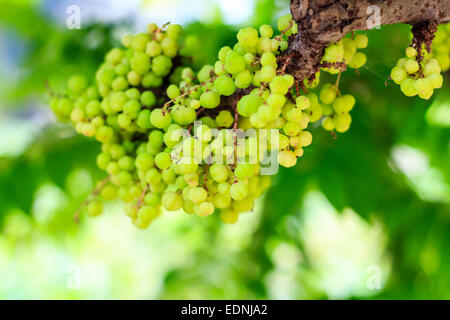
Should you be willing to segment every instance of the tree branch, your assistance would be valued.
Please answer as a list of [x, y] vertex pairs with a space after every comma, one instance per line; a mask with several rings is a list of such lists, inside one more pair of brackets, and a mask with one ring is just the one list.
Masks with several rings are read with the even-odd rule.
[[[409, 24], [416, 28], [416, 34], [420, 34], [417, 28], [430, 30], [429, 23], [434, 25], [450, 21], [450, 0], [291, 0], [290, 8], [294, 19], [298, 25], [298, 34], [290, 38], [288, 50], [279, 58], [284, 62], [284, 57], [290, 56], [287, 66], [286, 71], [294, 76], [297, 80], [301, 81], [311, 76], [317, 72], [326, 47], [331, 43], [338, 41], [351, 31], [362, 30], [367, 30], [375, 27], [378, 21], [381, 25], [401, 23]], [[379, 17], [377, 22], [377, 13]]]

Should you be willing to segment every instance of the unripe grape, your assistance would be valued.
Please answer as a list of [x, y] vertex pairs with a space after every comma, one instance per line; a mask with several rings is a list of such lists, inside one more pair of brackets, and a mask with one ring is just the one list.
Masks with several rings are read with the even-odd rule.
[[276, 71], [273, 66], [263, 66], [260, 71], [261, 73], [260, 72], [261, 81], [266, 83], [270, 83], [275, 76], [276, 75]]
[[348, 65], [352, 68], [357, 69], [361, 68], [362, 67], [366, 64], [367, 60], [367, 58], [365, 54], [360, 52], [357, 52], [353, 57], [353, 58]]
[[270, 83], [270, 89], [272, 93], [284, 95], [289, 91], [289, 89], [291, 86], [289, 82], [286, 77], [280, 76], [275, 76]]
[[304, 110], [309, 108], [311, 105], [309, 98], [305, 96], [300, 96], [296, 98], [296, 105], [300, 110]]
[[323, 128], [328, 131], [331, 131], [335, 129], [335, 125], [333, 119], [329, 117], [328, 117], [323, 120], [322, 125]]
[[101, 189], [100, 194], [101, 197], [106, 200], [114, 200], [117, 196], [117, 188], [114, 186], [110, 184], [107, 185]]
[[415, 86], [415, 80], [410, 78], [406, 78], [401, 84], [401, 90], [406, 96], [411, 97], [417, 95], [417, 90]]
[[368, 44], [368, 39], [367, 35], [364, 35], [360, 34], [355, 36], [354, 41], [355, 44], [358, 49], [362, 49], [367, 48]]
[[295, 152], [289, 151], [281, 151], [278, 156], [278, 160], [281, 166], [288, 168], [295, 166], [297, 162], [297, 158], [294, 153]]
[[133, 37], [131, 44], [131, 47], [136, 51], [145, 51], [147, 44], [150, 39], [149, 35], [148, 34], [140, 33]]
[[83, 110], [80, 108], [74, 108], [71, 113], [71, 120], [74, 122], [81, 122], [85, 119], [85, 115]]
[[172, 122], [172, 118], [169, 112], [165, 111], [165, 112], [161, 109], [154, 109], [151, 113], [150, 120], [152, 125], [157, 128], [162, 129], [164, 129], [168, 127]]
[[395, 83], [400, 85], [407, 77], [408, 76], [407, 73], [404, 68], [398, 67], [394, 67], [392, 70], [390, 75], [392, 79]]
[[123, 45], [127, 48], [131, 47], [133, 40], [134, 36], [130, 34], [127, 34], [123, 36], [121, 41]]
[[433, 94], [433, 85], [429, 78], [425, 78], [423, 79], [419, 79], [415, 81], [415, 87], [420, 98], [427, 100], [430, 99]]
[[336, 98], [337, 93], [335, 87], [331, 85], [325, 85], [322, 89], [320, 93], [320, 100], [325, 104], [331, 104]]
[[404, 64], [405, 71], [409, 74], [413, 74], [419, 71], [420, 67], [417, 61], [416, 60], [408, 59]]
[[231, 198], [229, 194], [230, 193], [218, 193], [214, 196], [213, 203], [216, 208], [222, 209], [230, 207], [232, 199]]
[[172, 60], [168, 57], [164, 55], [159, 55], [152, 60], [152, 64], [151, 66], [153, 73], [157, 76], [165, 77], [170, 71], [172, 67]]
[[227, 211], [222, 211], [220, 214], [220, 218], [223, 223], [232, 224], [236, 223], [238, 220], [239, 214], [234, 212], [230, 210], [225, 210]]
[[208, 91], [204, 93], [203, 93], [200, 98], [200, 102], [203, 107], [207, 109], [211, 109], [215, 108], [219, 105], [220, 101], [220, 95], [216, 92], [212, 91]]
[[435, 89], [442, 88], [443, 84], [443, 76], [440, 74], [432, 74], [427, 77], [427, 78], [431, 83], [433, 88]]
[[220, 127], [223, 127], [227, 128], [231, 126], [233, 124], [234, 120], [233, 116], [231, 114], [228, 110], [222, 110], [216, 118], [217, 125]]
[[309, 146], [312, 142], [312, 134], [310, 132], [306, 131], [302, 131], [299, 135], [300, 143], [302, 147], [304, 147]]
[[261, 56], [261, 60], [260, 61], [262, 66], [270, 66], [274, 68], [277, 68], [277, 60], [275, 56], [272, 52], [266, 52]]
[[172, 112], [171, 114], [174, 122], [175, 122], [181, 125], [186, 125], [190, 124], [195, 121], [196, 117], [196, 113], [194, 109], [190, 107], [180, 106], [181, 105], [177, 105], [172, 108]]
[[214, 212], [214, 205], [210, 202], [204, 202], [196, 206], [195, 207], [195, 213], [200, 216], [203, 217], [210, 215]]
[[425, 66], [424, 71], [424, 75], [427, 76], [434, 74], [440, 74], [441, 72], [441, 68], [438, 61], [435, 59], [431, 59]]
[[230, 186], [230, 190], [229, 190], [231, 198], [238, 201], [246, 198], [248, 194], [248, 187], [244, 182], [240, 181], [238, 181]]
[[334, 122], [336, 127], [336, 131], [342, 133], [347, 131], [350, 127], [351, 121], [352, 121], [351, 116], [347, 113], [340, 113], [342, 114], [337, 114], [334, 118]]
[[200, 187], [193, 187], [189, 192], [188, 197], [190, 201], [196, 204], [197, 204], [201, 203], [205, 201], [208, 195], [207, 191], [204, 188]]
[[406, 50], [406, 56], [409, 58], [415, 58], [418, 54], [418, 53], [416, 49], [412, 47], [408, 47]]
[[182, 27], [180, 25], [176, 24], [169, 24], [166, 31], [168, 37], [174, 39], [174, 40], [178, 39], [181, 35], [182, 31]]
[[178, 194], [174, 192], [165, 192], [162, 197], [162, 198], [161, 202], [164, 208], [168, 211], [176, 211], [180, 209], [181, 209], [182, 205], [183, 205], [183, 201], [182, 197]]
[[137, 215], [138, 219], [143, 222], [150, 222], [156, 218], [160, 213], [160, 212], [158, 209], [158, 208], [151, 206], [143, 206], [138, 210]]
[[99, 200], [96, 200], [89, 202], [87, 206], [87, 214], [92, 217], [98, 216], [102, 213], [103, 209], [103, 205]]
[[81, 75], [75, 75], [68, 79], [68, 87], [70, 91], [76, 94], [80, 93], [87, 88], [87, 81], [85, 77]]
[[245, 61], [243, 57], [237, 53], [233, 51], [229, 51], [231, 52], [228, 52], [225, 58], [225, 62], [224, 66], [226, 70], [227, 71], [233, 75], [238, 73], [245, 69]]
[[247, 27], [247, 28], [240, 29], [237, 35], [237, 38], [241, 47], [245, 50], [249, 52], [256, 51], [256, 48], [259, 42], [258, 31], [255, 29], [251, 27]]
[[261, 37], [265, 37], [270, 38], [273, 36], [273, 30], [271, 26], [269, 25], [262, 25], [259, 30], [260, 32]]
[[[277, 24], [277, 25], [279, 32], [284, 32], [288, 28], [292, 21], [292, 15], [290, 14], [286, 14], [278, 19]], [[286, 32], [287, 37], [288, 36], [292, 33], [290, 30]]]
[[232, 78], [226, 75], [222, 75], [218, 77], [217, 77], [215, 81], [214, 80], [214, 85], [218, 93], [225, 96], [229, 96], [233, 94], [235, 92], [236, 88], [235, 84]]
[[259, 106], [263, 103], [262, 99], [258, 96], [256, 95], [246, 95], [240, 99], [237, 105], [237, 109], [239, 114], [245, 117], [249, 117], [250, 116], [258, 110]]

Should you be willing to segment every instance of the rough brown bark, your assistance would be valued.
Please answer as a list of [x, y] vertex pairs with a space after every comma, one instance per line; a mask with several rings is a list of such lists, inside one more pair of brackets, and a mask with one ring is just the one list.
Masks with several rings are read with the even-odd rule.
[[450, 21], [450, 0], [291, 0], [290, 10], [298, 26], [299, 33], [289, 39], [289, 46], [287, 52], [280, 58], [284, 63], [288, 57], [286, 71], [294, 76], [297, 80], [302, 81], [317, 72], [325, 49], [330, 43], [338, 41], [351, 31], [370, 29], [373, 24], [368, 23], [375, 12], [371, 9], [368, 13], [369, 6], [377, 6], [380, 10], [381, 25], [404, 23], [412, 25], [415, 29], [415, 34], [425, 34], [423, 41], [427, 41], [427, 30], [435, 30], [430, 25], [434, 26], [438, 24]]

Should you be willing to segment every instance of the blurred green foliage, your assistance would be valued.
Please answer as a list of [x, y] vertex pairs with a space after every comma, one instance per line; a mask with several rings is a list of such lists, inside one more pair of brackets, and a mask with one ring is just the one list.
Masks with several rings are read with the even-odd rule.
[[[390, 69], [409, 42], [409, 27], [397, 25], [369, 32], [368, 66], [356, 74], [352, 70], [343, 74], [341, 90], [355, 95], [358, 102], [352, 114], [354, 119], [350, 132], [334, 137], [322, 130], [316, 130], [313, 143], [295, 169], [282, 169], [274, 179], [274, 184], [261, 201], [259, 210], [248, 214], [235, 226], [224, 226], [216, 219], [198, 219], [188, 216], [165, 216], [145, 233], [123, 226], [116, 213], [97, 221], [82, 219], [80, 226], [73, 222], [73, 214], [103, 174], [95, 166], [95, 156], [99, 148], [95, 142], [76, 136], [69, 128], [50, 122], [36, 134], [20, 154], [0, 157], [0, 268], [1, 298], [202, 298], [215, 299], [276, 298], [311, 299], [315, 298], [450, 299], [450, 187], [450, 127], [440, 119], [448, 116], [450, 100], [449, 80], [432, 101], [407, 98], [392, 84], [386, 82]], [[40, 11], [38, 5], [25, 2], [5, 1], [0, 12], [1, 31], [25, 46], [18, 65], [25, 71], [16, 84], [0, 79], [6, 86], [2, 93], [10, 108], [1, 107], [0, 116], [16, 116], [17, 108], [31, 107], [46, 115], [45, 104], [48, 98], [45, 83], [48, 79], [53, 90], [61, 90], [66, 75], [74, 71], [92, 74], [108, 48], [116, 43], [114, 32], [118, 26], [128, 26], [126, 22], [113, 25], [94, 24], [80, 30], [65, 30]], [[389, 261], [382, 290], [336, 295], [322, 284], [311, 250], [316, 250], [305, 239], [306, 218], [317, 214], [306, 205], [312, 192], [321, 192], [337, 213], [351, 208], [370, 228], [379, 223], [387, 240], [382, 256]], [[78, 263], [89, 254], [96, 255], [103, 247], [103, 267], [108, 268], [112, 280], [96, 290], [72, 291], [65, 289], [65, 264], [52, 277], [56, 283], [32, 285], [24, 282], [8, 284], [5, 280], [13, 265], [20, 265], [13, 280], [28, 272], [25, 266], [35, 262], [39, 244], [48, 242], [61, 252], [69, 251], [67, 258]], [[218, 47], [234, 44], [235, 26], [196, 22], [186, 26], [186, 34], [201, 35], [202, 43], [195, 64], [213, 63]], [[249, 24], [273, 23], [279, 11], [287, 8], [287, 1], [258, 0]], [[119, 235], [122, 245], [116, 249], [126, 257], [109, 256], [105, 232]], [[426, 159], [423, 170], [409, 172], [401, 167], [401, 161], [414, 162], [420, 154]], [[141, 280], [129, 268], [141, 260]], [[356, 254], [366, 257], [371, 246]], [[280, 275], [287, 276], [289, 286], [283, 284]], [[44, 204], [42, 194], [52, 194]], [[121, 211], [112, 203], [111, 211]], [[147, 286], [135, 287], [142, 280]], [[128, 253], [127, 246], [137, 246]], [[318, 230], [328, 227], [317, 225]], [[42, 288], [39, 292], [29, 288]]]

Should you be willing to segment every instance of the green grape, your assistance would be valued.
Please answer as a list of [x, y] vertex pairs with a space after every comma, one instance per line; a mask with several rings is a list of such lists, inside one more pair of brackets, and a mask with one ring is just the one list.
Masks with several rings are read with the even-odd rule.
[[231, 198], [238, 201], [246, 198], [248, 194], [248, 187], [244, 182], [240, 181], [238, 181], [230, 186], [230, 190], [229, 190]]
[[254, 166], [251, 164], [246, 164], [242, 163], [237, 165], [235, 170], [234, 173], [237, 178], [241, 180], [245, 180], [251, 178], [254, 174], [254, 170], [255, 172]]
[[96, 159], [97, 164], [100, 169], [106, 170], [107, 167], [111, 160], [111, 157], [106, 153], [100, 153], [97, 157], [97, 161]]
[[354, 41], [355, 44], [358, 49], [362, 49], [367, 48], [368, 44], [368, 37], [365, 35], [360, 34], [355, 36]]
[[114, 138], [114, 131], [111, 127], [107, 126], [102, 126], [97, 130], [96, 135], [97, 140], [103, 143], [105, 143], [112, 142]]
[[367, 58], [365, 54], [360, 52], [357, 52], [353, 57], [353, 58], [349, 63], [348, 65], [352, 68], [354, 69], [358, 69], [362, 67], [366, 64], [367, 60]]
[[238, 38], [239, 43], [246, 51], [250, 52], [254, 50], [255, 52], [257, 46], [259, 42], [258, 31], [253, 28], [250, 27], [246, 28], [240, 29], [237, 35], [237, 40]]
[[181, 125], [186, 125], [190, 124], [195, 121], [196, 117], [196, 113], [194, 109], [193, 108], [177, 105], [172, 108], [171, 116], [172, 114], [173, 121]]
[[[151, 66], [151, 62], [150, 57], [146, 54], [142, 52], [138, 52], [136, 51], [133, 56], [130, 62], [132, 70], [142, 75], [143, 75], [150, 70]], [[154, 61], [156, 58], [153, 61], [154, 64]]]
[[106, 200], [112, 200], [116, 199], [117, 195], [118, 195], [118, 191], [116, 187], [110, 184], [107, 185], [101, 189], [100, 194], [101, 198], [105, 199]]
[[217, 107], [219, 105], [220, 101], [220, 96], [217, 92], [211, 91], [207, 91], [202, 94], [200, 98], [200, 103], [202, 106], [203, 107], [209, 109], [213, 109]]
[[243, 70], [236, 75], [234, 80], [236, 88], [244, 89], [249, 87], [252, 81], [252, 76], [249, 70]]
[[332, 104], [335, 99], [337, 95], [336, 89], [334, 86], [330, 85], [325, 85], [322, 89], [320, 93], [320, 99], [322, 103], [327, 104]]
[[229, 96], [233, 94], [235, 92], [236, 88], [235, 84], [232, 78], [228, 76], [224, 75], [220, 75], [222, 76], [217, 77], [214, 82], [214, 85], [218, 93], [225, 96]]
[[433, 85], [431, 81], [427, 78], [422, 78], [424, 79], [419, 79], [415, 81], [415, 87], [420, 98], [428, 100], [429, 99], [430, 99], [433, 94]]
[[335, 128], [335, 124], [332, 118], [328, 117], [323, 120], [322, 125], [323, 128], [328, 131], [333, 131]]
[[150, 222], [154, 220], [158, 215], [159, 217], [160, 212], [156, 207], [150, 206], [143, 206], [138, 210], [137, 215], [138, 219], [144, 222]]
[[250, 116], [257, 111], [259, 107], [263, 102], [261, 98], [261, 97], [254, 95], [247, 95], [242, 97], [239, 101], [237, 105], [237, 110], [240, 115], [245, 117], [249, 117]]
[[72, 92], [76, 94], [78, 94], [85, 90], [87, 86], [87, 81], [85, 77], [81, 75], [75, 75], [68, 79], [68, 89]]
[[310, 108], [311, 104], [309, 98], [305, 96], [300, 96], [296, 98], [296, 105], [300, 110], [304, 110]]
[[181, 196], [178, 194], [174, 192], [165, 192], [162, 197], [161, 202], [164, 208], [168, 211], [177, 211], [181, 209], [183, 204], [183, 200]]
[[278, 156], [278, 160], [281, 166], [288, 168], [295, 166], [297, 162], [297, 158], [294, 152], [285, 150], [287, 151], [281, 151]]
[[273, 35], [273, 30], [271, 26], [269, 25], [262, 25], [259, 30], [260, 32], [261, 37], [271, 38]]
[[233, 75], [238, 73], [244, 70], [245, 68], [245, 61], [243, 57], [237, 53], [233, 51], [229, 51], [226, 55], [225, 60], [224, 67], [226, 71]]
[[[218, 58], [221, 62], [225, 63], [225, 58], [228, 52], [232, 51], [232, 50], [229, 46], [225, 46], [221, 48], [218, 53]], [[202, 82], [206, 80], [203, 80], [203, 81], [199, 79]], [[209, 66], [204, 66], [207, 67], [211, 67]]]
[[[278, 29], [281, 33], [282, 32], [289, 28], [290, 23], [291, 25], [292, 19], [292, 15], [290, 14], [283, 15], [285, 16], [280, 17], [277, 23]], [[290, 31], [289, 31], [285, 33], [287, 34], [285, 35], [289, 36], [293, 33]]]
[[214, 163], [209, 169], [209, 172], [213, 180], [220, 183], [223, 182], [225, 182], [228, 177], [228, 171], [225, 166], [226, 165]]
[[209, 65], [206, 65], [202, 67], [202, 68], [198, 73], [197, 77], [200, 82], [202, 83], [207, 81], [211, 79], [212, 75], [214, 72], [214, 67]]
[[214, 211], [214, 209], [215, 209], [213, 204], [209, 202], [204, 202], [195, 207], [195, 213], [200, 216], [203, 217], [211, 215]]
[[398, 67], [394, 67], [391, 72], [391, 75], [390, 75], [392, 79], [396, 84], [400, 84], [406, 79], [408, 75], [404, 68]]
[[442, 88], [443, 84], [443, 76], [440, 74], [432, 74], [425, 78], [429, 80], [431, 84], [434, 89]]
[[204, 188], [200, 187], [194, 187], [189, 191], [188, 196], [188, 200], [196, 204], [197, 204], [201, 203], [205, 201], [208, 195], [207, 191]]
[[405, 95], [410, 97], [414, 96], [418, 94], [417, 90], [415, 86], [415, 80], [410, 78], [406, 78], [401, 84], [401, 90]]
[[165, 111], [161, 109], [154, 109], [151, 113], [150, 120], [151, 124], [155, 127], [160, 129], [164, 129], [168, 127], [172, 122], [172, 118], [169, 112]]
[[154, 161], [155, 159], [155, 163], [158, 168], [163, 170], [169, 168], [171, 163], [171, 158], [170, 154], [165, 152], [161, 152], [156, 155]]
[[132, 41], [131, 42], [131, 47], [136, 51], [145, 51], [147, 44], [148, 43], [150, 39], [149, 35], [144, 33], [140, 33], [133, 37]]
[[93, 200], [95, 201], [90, 201], [87, 206], [87, 211], [86, 211], [89, 216], [94, 217], [98, 216], [102, 213], [103, 209], [103, 205], [101, 201], [97, 200]]
[[151, 67], [153, 72], [156, 76], [160, 76], [162, 77], [167, 75], [170, 71], [173, 65], [172, 60], [168, 57], [164, 55], [160, 55], [155, 57], [152, 61], [152, 63]]
[[407, 73], [409, 74], [413, 74], [419, 71], [420, 67], [417, 61], [410, 59], [404, 63], [404, 67]]

